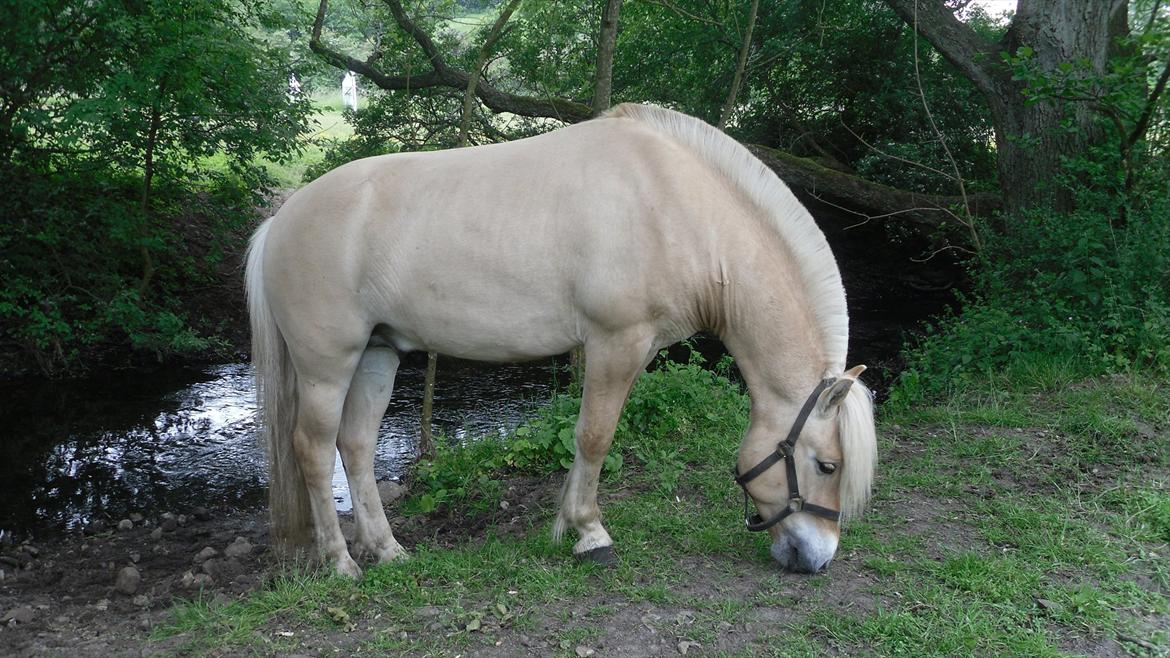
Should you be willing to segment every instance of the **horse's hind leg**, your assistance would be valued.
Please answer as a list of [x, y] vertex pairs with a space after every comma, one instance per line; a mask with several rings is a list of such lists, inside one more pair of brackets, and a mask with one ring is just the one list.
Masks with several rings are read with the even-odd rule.
[[590, 338], [586, 346], [586, 363], [581, 410], [576, 428], [576, 455], [566, 481], [554, 533], [558, 538], [568, 524], [577, 530], [579, 539], [572, 550], [576, 556], [608, 563], [613, 562], [612, 540], [602, 524], [597, 499], [597, 490], [602, 465], [610, 447], [621, 412], [634, 382], [652, 355], [652, 338], [636, 330], [621, 334]]
[[347, 356], [337, 355], [331, 358], [317, 357], [298, 363], [297, 393], [298, 397], [297, 423], [293, 435], [293, 445], [308, 493], [317, 548], [322, 557], [333, 563], [339, 574], [355, 578], [361, 577], [361, 570], [349, 554], [340, 527], [332, 492], [332, 486], [338, 433], [345, 399], [360, 353], [353, 353]]
[[373, 463], [379, 425], [392, 394], [395, 375], [399, 364], [399, 356], [393, 349], [386, 347], [370, 347], [365, 350], [346, 396], [338, 443], [352, 498], [356, 529], [355, 543], [357, 552], [370, 553], [382, 562], [406, 555], [405, 551], [395, 539], [386, 518], [377, 488], [373, 468]]

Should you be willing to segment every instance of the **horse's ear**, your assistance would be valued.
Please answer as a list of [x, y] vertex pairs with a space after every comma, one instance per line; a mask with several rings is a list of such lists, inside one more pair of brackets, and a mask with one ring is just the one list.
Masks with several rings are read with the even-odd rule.
[[831, 415], [835, 408], [843, 402], [851, 386], [867, 367], [863, 365], [859, 365], [846, 371], [831, 385], [820, 394], [816, 407], [819, 413], [823, 415]]

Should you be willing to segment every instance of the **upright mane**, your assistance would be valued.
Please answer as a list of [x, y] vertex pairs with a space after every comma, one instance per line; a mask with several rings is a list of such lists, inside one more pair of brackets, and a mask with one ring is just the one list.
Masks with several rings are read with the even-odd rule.
[[828, 368], [826, 375], [837, 376], [844, 372], [848, 343], [848, 318], [844, 290], [835, 259], [823, 234], [809, 213], [780, 179], [747, 149], [718, 129], [698, 119], [660, 107], [628, 103], [616, 106], [604, 114], [602, 118], [629, 118], [641, 122], [689, 147], [721, 174], [767, 215], [775, 229], [791, 250], [802, 277], [807, 296], [820, 330]]

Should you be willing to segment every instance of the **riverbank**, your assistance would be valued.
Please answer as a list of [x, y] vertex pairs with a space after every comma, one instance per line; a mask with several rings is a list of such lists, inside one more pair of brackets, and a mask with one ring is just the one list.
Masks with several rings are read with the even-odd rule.
[[[743, 531], [739, 494], [727, 473], [738, 435], [740, 395], [716, 381], [703, 406], [680, 402], [693, 385], [685, 369], [663, 378], [641, 394], [671, 419], [665, 431], [640, 444], [619, 436], [625, 462], [601, 483], [603, 511], [623, 562], [615, 571], [577, 563], [548, 537], [561, 477], [482, 472], [430, 511], [420, 501], [436, 484], [424, 481], [388, 511], [412, 560], [368, 568], [361, 583], [345, 582], [270, 560], [261, 512], [202, 520], [195, 510], [177, 510], [171, 532], [163, 518], [33, 548], [3, 547], [21, 566], [0, 583], [0, 617], [14, 617], [0, 632], [0, 653], [19, 655], [337, 655], [810, 655], [872, 653], [883, 655], [1160, 655], [1170, 649], [1170, 474], [1170, 400], [1166, 384], [1135, 377], [1048, 383], [1043, 391], [1022, 387], [960, 394], [944, 404], [880, 413], [881, 463], [871, 511], [843, 531], [841, 549], [826, 573], [809, 577], [777, 572], [768, 556], [765, 538]], [[132, 564], [142, 579], [132, 594], [118, 592], [118, 575]], [[454, 474], [474, 475], [475, 460], [443, 455]]]

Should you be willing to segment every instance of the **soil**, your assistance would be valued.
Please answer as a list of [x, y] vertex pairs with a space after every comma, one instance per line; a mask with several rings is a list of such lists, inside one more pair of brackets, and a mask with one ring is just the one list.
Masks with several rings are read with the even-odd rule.
[[[85, 532], [31, 542], [0, 544], [0, 656], [143, 656], [184, 654], [190, 650], [182, 636], [156, 637], [153, 631], [171, 621], [173, 604], [198, 599], [212, 606], [223, 605], [256, 591], [284, 568], [269, 550], [265, 516], [262, 510], [238, 511], [221, 517], [197, 508], [151, 518], [125, 519], [119, 527], [90, 526]], [[672, 584], [672, 601], [739, 601], [743, 610], [712, 625], [711, 613], [664, 603], [632, 603], [625, 597], [598, 589], [597, 595], [531, 611], [531, 622], [517, 627], [485, 610], [478, 616], [478, 635], [461, 653], [480, 656], [598, 655], [620, 657], [702, 655], [731, 652], [755, 654], [782, 649], [784, 625], [800, 622], [807, 613], [806, 600], [848, 616], [873, 611], [898, 592], [881, 592], [877, 575], [864, 565], [865, 555], [844, 551], [835, 558], [826, 578], [778, 573], [766, 556], [750, 561], [719, 555], [686, 558], [687, 580]], [[209, 655], [370, 655], [369, 641], [388, 633], [407, 638], [416, 633], [429, 640], [463, 634], [469, 619], [467, 611], [426, 607], [415, 611], [417, 619], [390, 620], [373, 613], [352, 620], [345, 628], [324, 628], [277, 616], [258, 630], [272, 644], [215, 650]], [[469, 520], [446, 515], [400, 517], [389, 507], [396, 535], [409, 550], [420, 544], [440, 548], [495, 535], [536, 531], [517, 521], [523, 514], [550, 512], [561, 478], [516, 478], [508, 482], [507, 508]], [[899, 525], [895, 531], [922, 535], [931, 558], [981, 542], [954, 518], [965, 514], [959, 502], [914, 496], [877, 502], [878, 510]], [[1112, 637], [1070, 637], [1066, 651], [1093, 656], [1126, 656], [1126, 649]], [[851, 654], [857, 647], [837, 646], [831, 636], [819, 638], [835, 654]], [[562, 638], [586, 626], [592, 631], [577, 643], [566, 643]], [[343, 531], [352, 539], [352, 522], [343, 517]], [[610, 492], [608, 499], [629, 494], [629, 490]], [[695, 632], [697, 620], [705, 622], [706, 632]], [[784, 605], [761, 605], [761, 598]]]
[[[172, 605], [199, 598], [212, 606], [227, 604], [261, 587], [283, 567], [269, 551], [265, 516], [262, 510], [241, 511], [220, 517], [198, 509], [138, 521], [130, 528], [89, 527], [86, 532], [46, 540], [3, 545], [0, 554], [5, 575], [0, 584], [0, 636], [0, 656], [140, 656], [181, 654], [183, 638], [152, 639], [153, 631], [170, 620]], [[613, 656], [706, 655], [749, 648], [773, 629], [800, 618], [800, 601], [808, 597], [849, 610], [873, 610], [877, 600], [867, 591], [875, 582], [853, 554], [838, 555], [829, 587], [814, 584], [807, 576], [788, 575], [779, 590], [774, 589], [776, 572], [767, 560], [748, 562], [719, 556], [686, 558], [694, 578], [676, 587], [680, 599], [736, 599], [747, 602], [764, 593], [793, 603], [789, 607], [752, 606], [739, 621], [720, 623], [717, 642], [695, 643], [689, 630], [700, 613], [684, 607], [652, 604], [632, 605], [622, 597], [607, 593], [539, 614], [534, 624], [520, 631], [485, 615], [481, 632], [493, 634], [497, 642], [471, 649], [473, 656], [545, 656], [555, 652]], [[409, 550], [419, 543], [440, 547], [528, 529], [516, 517], [530, 510], [545, 509], [556, 497], [560, 479], [517, 478], [509, 482], [509, 509], [467, 520], [445, 516], [393, 518], [396, 535]], [[380, 630], [377, 619], [355, 620], [360, 628], [330, 631], [289, 623], [286, 630], [279, 619], [268, 623], [277, 639], [295, 634], [302, 655], [351, 655]], [[463, 629], [468, 619], [458, 611], [423, 607], [417, 614], [422, 628], [441, 635]], [[605, 634], [566, 648], [558, 639], [586, 620]], [[140, 582], [119, 582], [128, 566], [138, 574]], [[343, 533], [352, 538], [352, 521], [343, 516]]]

